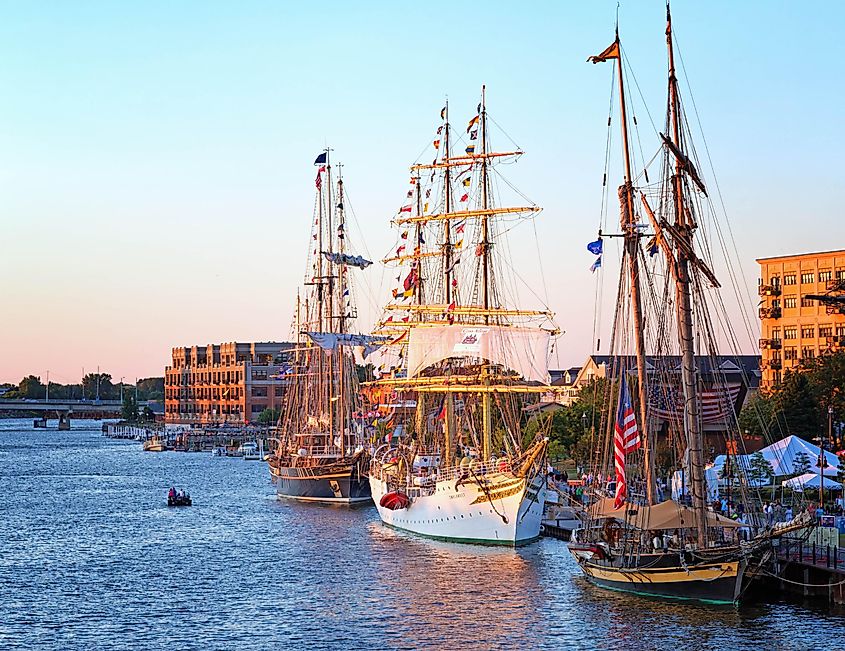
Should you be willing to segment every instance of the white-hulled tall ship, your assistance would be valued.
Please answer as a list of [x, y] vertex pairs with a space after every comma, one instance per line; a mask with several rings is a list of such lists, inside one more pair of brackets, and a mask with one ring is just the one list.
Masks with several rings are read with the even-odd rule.
[[[742, 472], [728, 486], [728, 512], [724, 516], [710, 508], [710, 500], [718, 496], [719, 486], [707, 486], [704, 429], [714, 412], [729, 456], [742, 452], [735, 395], [716, 348], [737, 345], [730, 318], [720, 295], [713, 254], [721, 248], [702, 242], [698, 229], [718, 233], [720, 226], [698, 171], [698, 163], [682, 108], [674, 64], [671, 21], [667, 4], [668, 90], [666, 133], [660, 135], [661, 179], [650, 186], [647, 173], [636, 174], [629, 141], [623, 58], [619, 37], [602, 53], [589, 59], [594, 63], [610, 61], [616, 66], [622, 134], [624, 179], [618, 190], [621, 233], [603, 236], [623, 239], [622, 256], [603, 410], [595, 417], [598, 424], [595, 461], [589, 472], [599, 481], [589, 488], [594, 499], [583, 527], [575, 531], [569, 548], [590, 581], [604, 588], [644, 595], [727, 604], [739, 601], [750, 577], [772, 550], [771, 539], [807, 525], [805, 514], [788, 523], [768, 528], [760, 513], [761, 495]], [[665, 432], [661, 445], [689, 489], [674, 498], [661, 494], [656, 481], [658, 431]], [[596, 255], [602, 253], [601, 237], [587, 247]], [[723, 260], [727, 274], [733, 261]], [[727, 343], [719, 346], [720, 334]]]
[[332, 169], [328, 149], [317, 157], [316, 198], [306, 271], [304, 300], [298, 295], [294, 330], [297, 343], [286, 377], [288, 381], [284, 404], [275, 435], [277, 446], [268, 463], [279, 496], [305, 501], [346, 504], [363, 503], [370, 501], [370, 489], [366, 476], [369, 460], [364, 444], [362, 420], [358, 417], [359, 393], [354, 354], [354, 347], [369, 347], [373, 337], [350, 333], [350, 325], [357, 316], [353, 301], [352, 269], [364, 269], [371, 262], [346, 251], [347, 233], [344, 187], [338, 164], [336, 192], [332, 182]]
[[380, 517], [385, 524], [429, 538], [466, 543], [520, 545], [538, 538], [545, 499], [547, 438], [541, 433], [525, 441], [523, 401], [549, 389], [547, 364], [551, 336], [557, 333], [548, 311], [523, 310], [506, 305], [505, 289], [512, 291], [506, 232], [540, 210], [534, 204], [506, 207], [494, 206], [496, 162], [513, 162], [522, 151], [491, 152], [484, 89], [481, 101], [464, 134], [465, 154], [452, 156], [453, 132], [448, 119], [448, 104], [441, 112], [441, 122], [434, 141], [435, 157], [433, 163], [412, 165], [407, 201], [393, 221], [400, 231], [395, 252], [383, 262], [399, 267], [396, 290], [375, 333], [393, 338], [383, 350], [388, 368], [371, 386], [393, 390], [400, 404], [417, 403], [374, 453], [370, 468], [370, 486]]

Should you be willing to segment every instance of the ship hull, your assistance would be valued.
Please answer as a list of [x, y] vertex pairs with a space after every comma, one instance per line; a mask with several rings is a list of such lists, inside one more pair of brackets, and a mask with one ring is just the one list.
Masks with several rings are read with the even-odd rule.
[[644, 556], [638, 566], [617, 567], [612, 564], [585, 558], [584, 550], [575, 545], [571, 550], [588, 580], [599, 587], [641, 595], [664, 598], [689, 600], [726, 605], [736, 603], [741, 595], [745, 568], [745, 560], [735, 560], [681, 564], [677, 555], [672, 555], [663, 563]]
[[461, 483], [454, 480], [438, 482], [434, 491], [429, 495], [413, 495], [407, 508], [392, 510], [380, 505], [381, 498], [391, 490], [386, 482], [371, 475], [370, 482], [372, 495], [382, 521], [385, 525], [426, 538], [452, 542], [488, 545], [518, 546], [530, 543], [539, 537], [545, 494], [542, 478], [538, 477], [531, 483], [508, 472], [486, 477], [486, 491], [474, 483]]
[[371, 501], [370, 484], [362, 471], [359, 462], [350, 464], [338, 465], [323, 469], [319, 467], [301, 468], [280, 466], [272, 467], [271, 470], [277, 494], [281, 498], [291, 499], [307, 502], [315, 502], [337, 504], [365, 504]]

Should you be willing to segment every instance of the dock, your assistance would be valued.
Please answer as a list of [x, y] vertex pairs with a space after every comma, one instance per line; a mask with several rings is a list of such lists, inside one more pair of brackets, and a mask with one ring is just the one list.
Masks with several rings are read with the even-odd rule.
[[267, 451], [272, 449], [271, 443], [275, 440], [270, 427], [247, 426], [239, 428], [231, 427], [220, 428], [210, 427], [198, 427], [179, 429], [169, 429], [159, 424], [145, 424], [118, 423], [103, 425], [103, 434], [110, 438], [135, 440], [142, 442], [155, 438], [163, 439], [167, 450], [183, 452], [208, 452], [221, 448], [232, 454], [239, 450], [242, 444], [252, 442], [258, 444], [260, 449]]
[[768, 578], [769, 583], [775, 585], [783, 592], [810, 598], [826, 598], [829, 603], [845, 604], [845, 552], [836, 545], [818, 545], [814, 542], [809, 544], [803, 540], [784, 538], [777, 550], [773, 562], [773, 572]]

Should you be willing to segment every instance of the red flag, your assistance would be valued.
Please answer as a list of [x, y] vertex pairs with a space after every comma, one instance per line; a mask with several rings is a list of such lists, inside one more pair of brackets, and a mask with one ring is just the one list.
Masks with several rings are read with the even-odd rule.
[[401, 213], [406, 212], [410, 213], [412, 209], [412, 207], [411, 205], [407, 205], [402, 207], [401, 207], [399, 211]]
[[468, 200], [468, 194], [466, 193], [462, 195], [460, 199], [461, 202], [464, 202]]

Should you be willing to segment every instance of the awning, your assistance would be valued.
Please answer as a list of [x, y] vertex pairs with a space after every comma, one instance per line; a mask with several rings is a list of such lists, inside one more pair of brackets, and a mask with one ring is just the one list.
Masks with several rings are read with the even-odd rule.
[[[693, 509], [672, 500], [668, 500], [655, 505], [649, 506], [627, 503], [618, 509], [614, 508], [614, 498], [604, 498], [590, 506], [588, 510], [592, 518], [613, 518], [621, 520], [637, 528], [647, 530], [682, 529], [695, 527], [695, 515]], [[708, 527], [738, 528], [746, 525], [707, 510]]]

